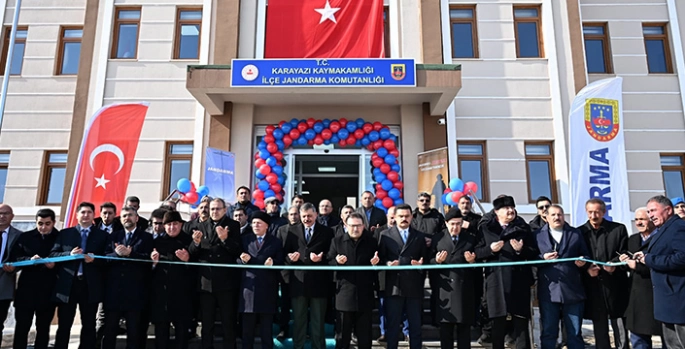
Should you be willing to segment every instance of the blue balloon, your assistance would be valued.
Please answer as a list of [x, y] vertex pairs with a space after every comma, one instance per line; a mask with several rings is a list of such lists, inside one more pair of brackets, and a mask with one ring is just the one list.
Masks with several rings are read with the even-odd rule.
[[331, 142], [331, 140], [329, 139], [326, 140], [325, 139], [323, 143], [326, 145], [329, 145]]
[[292, 127], [296, 127], [299, 123], [299, 120], [296, 118], [292, 118], [294, 119], [291, 119], [290, 123]]
[[268, 151], [264, 150], [260, 150], [259, 153], [259, 157], [265, 160], [269, 158], [270, 157], [270, 153]]
[[447, 203], [447, 197], [449, 194], [450, 193], [446, 193], [442, 195], [441, 200], [442, 203], [445, 204]]
[[392, 188], [388, 191], [388, 195], [391, 199], [395, 200], [400, 198], [401, 192], [396, 188]]
[[347, 139], [349, 136], [349, 131], [346, 129], [340, 129], [337, 134], [340, 139]]
[[340, 139], [339, 139], [337, 135], [333, 135], [330, 140], [331, 143], [338, 143]]
[[264, 197], [265, 199], [271, 197], [275, 197], [275, 192], [273, 190], [269, 189], [264, 192]]
[[452, 191], [463, 191], [464, 187], [464, 183], [461, 179], [457, 178], [451, 178], [449, 182], [449, 186]]
[[315, 130], [311, 129], [307, 129], [305, 132], [305, 137], [307, 140], [311, 140], [315, 138], [316, 137], [316, 133]]
[[388, 191], [392, 189], [393, 189], [393, 182], [388, 179], [384, 179], [381, 183], [381, 185], [382, 189]]
[[256, 177], [261, 180], [265, 178], [267, 176], [263, 174], [258, 171], [256, 171]]
[[384, 207], [382, 201], [383, 200], [377, 199], [376, 198], [374, 205], [375, 206], [378, 208], [384, 209]]
[[355, 146], [357, 147], [361, 147], [362, 143], [361, 144], [361, 140], [356, 140], [355, 142]]
[[201, 198], [210, 194], [210, 189], [205, 185], [203, 185], [197, 188], [198, 197]]
[[376, 152], [379, 157], [384, 158], [389, 154], [387, 149], [383, 147], [380, 147]]
[[384, 128], [379, 131], [380, 137], [380, 138], [384, 140], [388, 139], [391, 135], [391, 133], [388, 128]]
[[198, 205], [193, 204], [192, 206], [191, 204], [191, 209], [197, 209]]
[[313, 128], [316, 133], [317, 134], [322, 133], [320, 132], [324, 129], [324, 125], [320, 122], [318, 122], [314, 124]]
[[275, 143], [277, 144], [279, 150], [283, 150], [285, 146], [285, 145], [283, 141], [279, 139], [278, 141], [277, 139]]
[[270, 166], [271, 167], [275, 166], [277, 164], [277, 160], [273, 156], [269, 156], [266, 160], [266, 164]]
[[371, 142], [368, 137], [369, 136], [364, 136], [361, 140], [361, 144], [364, 146], [368, 146]]
[[191, 182], [189, 179], [185, 178], [182, 178], [177, 181], [177, 190], [183, 193], [189, 192], [191, 189]]
[[[378, 174], [380, 175], [375, 176], [375, 180], [377, 183], [381, 183], [387, 179], [386, 175], [382, 173]], [[392, 188], [392, 185], [391, 186]]]
[[307, 121], [306, 119], [302, 119], [301, 118], [300, 123], [305, 123], [306, 125]]
[[282, 185], [285, 183], [285, 176], [278, 176], [278, 178], [277, 182]]
[[389, 154], [384, 157], [384, 159], [385, 163], [391, 165], [395, 164], [396, 160], [396, 157], [394, 155], [390, 154]]
[[326, 128], [330, 126], [331, 120], [327, 118], [325, 118], [322, 122], [323, 126]]
[[300, 138], [298, 140], [298, 144], [301, 145], [307, 145], [307, 140], [304, 136], [300, 136]]
[[269, 189], [270, 188], [270, 184], [265, 180], [262, 180], [258, 182], [258, 188], [263, 191], [265, 191]]
[[267, 143], [263, 141], [260, 141], [258, 144], [258, 149], [261, 150], [266, 150], [267, 148]]
[[399, 199], [394, 200], [394, 205], [396, 206], [400, 205], [404, 203], [403, 199], [399, 198]]
[[457, 204], [452, 200], [452, 196], [451, 193], [447, 193], [449, 194], [446, 194], [446, 200], [443, 202], [450, 206], [453, 206]]
[[398, 164], [392, 164], [391, 166], [391, 170], [399, 173], [401, 169], [400, 165]]
[[393, 134], [391, 134], [389, 138], [391, 140], [396, 143], [397, 143], [397, 136], [396, 136]]
[[378, 132], [379, 131], [372, 130], [374, 131], [369, 132], [368, 136], [370, 141], [374, 142], [378, 140], [380, 136]]
[[284, 134], [284, 135], [289, 133], [292, 129], [292, 125], [288, 123], [285, 123], [281, 128]]
[[372, 172], [372, 173], [374, 176], [378, 176], [382, 174], [381, 170], [378, 168], [374, 168]]
[[284, 135], [283, 130], [279, 129], [281, 128], [276, 128], [273, 132], [272, 134], [274, 138], [278, 140], [281, 139]]
[[283, 167], [278, 165], [276, 165], [271, 168], [273, 173], [278, 174], [276, 175], [281, 175], [283, 172]]
[[357, 128], [357, 124], [352, 122], [348, 122], [346, 126], [346, 129], [350, 132], [354, 132]]
[[355, 121], [356, 124], [358, 128], [361, 128], [365, 123], [364, 119], [360, 118], [357, 118]]

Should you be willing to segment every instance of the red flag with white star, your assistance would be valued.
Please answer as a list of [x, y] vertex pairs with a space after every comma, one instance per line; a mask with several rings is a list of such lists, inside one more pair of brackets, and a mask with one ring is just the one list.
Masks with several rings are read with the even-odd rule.
[[105, 202], [112, 202], [120, 206], [125, 200], [132, 166], [136, 152], [143, 124], [148, 108], [147, 102], [136, 104], [122, 104], [105, 106], [98, 111], [87, 126], [78, 157], [72, 188], [67, 206], [67, 211], [64, 215], [64, 227], [70, 227], [76, 224], [76, 208], [80, 202], [86, 201], [94, 204], [96, 208]]
[[265, 58], [381, 58], [385, 56], [384, 43], [383, 0], [270, 0], [267, 9], [265, 48]]

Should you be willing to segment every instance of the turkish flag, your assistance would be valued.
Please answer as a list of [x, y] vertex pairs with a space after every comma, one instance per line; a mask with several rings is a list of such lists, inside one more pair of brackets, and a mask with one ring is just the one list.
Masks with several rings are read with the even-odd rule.
[[384, 37], [383, 0], [270, 0], [267, 9], [265, 58], [384, 58]]
[[112, 202], [118, 205], [125, 201], [131, 170], [148, 106], [145, 102], [137, 104], [123, 104], [106, 106], [100, 109], [91, 120], [86, 129], [84, 138], [82, 142], [71, 192], [67, 206], [67, 212], [64, 216], [64, 227], [70, 227], [76, 224], [76, 209], [79, 203], [85, 201], [93, 203], [96, 207], [105, 202]]

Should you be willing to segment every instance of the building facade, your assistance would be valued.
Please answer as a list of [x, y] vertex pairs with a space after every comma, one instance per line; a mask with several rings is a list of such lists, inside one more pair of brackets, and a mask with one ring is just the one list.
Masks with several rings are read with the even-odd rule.
[[[362, 88], [327, 89], [323, 88], [245, 89], [230, 87], [230, 65], [233, 58], [264, 58], [266, 0], [24, 0], [21, 7], [4, 117], [0, 134], [0, 182], [4, 180], [2, 201], [13, 205], [18, 220], [30, 221], [38, 207], [51, 207], [61, 214], [71, 186], [79, 148], [87, 121], [102, 105], [139, 101], [150, 102], [127, 193], [140, 196], [143, 216], [153, 210], [183, 176], [202, 184], [206, 146], [236, 153], [236, 185], [255, 186], [253, 156], [266, 126], [294, 118], [362, 119], [387, 125], [398, 136], [406, 202], [413, 204], [417, 193], [418, 153], [443, 147], [449, 148], [450, 174], [480, 183], [478, 196], [485, 206], [503, 192], [514, 196], [520, 214], [533, 215], [535, 198], [543, 194], [562, 204], [569, 203], [568, 118], [572, 98], [587, 83], [613, 76], [624, 77], [624, 125], [631, 209], [638, 208], [652, 195], [682, 196], [685, 177], [685, 122], [683, 90], [685, 86], [683, 45], [685, 5], [675, 0], [486, 0], [386, 0], [386, 56], [394, 58], [414, 58], [417, 63], [417, 87], [401, 90]], [[361, 191], [372, 187], [368, 163], [371, 152], [351, 147], [298, 147], [284, 152], [291, 176], [285, 186], [287, 198], [296, 192], [315, 202], [321, 195], [335, 197], [334, 204], [353, 203]], [[2, 74], [6, 60], [15, 0], [2, 0]]]

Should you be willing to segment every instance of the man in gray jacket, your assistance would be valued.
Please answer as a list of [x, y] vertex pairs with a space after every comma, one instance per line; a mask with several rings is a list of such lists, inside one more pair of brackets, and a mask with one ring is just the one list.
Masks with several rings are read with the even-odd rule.
[[11, 226], [12, 221], [14, 217], [12, 207], [6, 204], [0, 204], [0, 260], [3, 265], [2, 270], [0, 270], [0, 337], [4, 327], [4, 322], [7, 317], [8, 311], [14, 295], [16, 276], [13, 266], [5, 265], [9, 260], [10, 252], [17, 239], [22, 232]]

